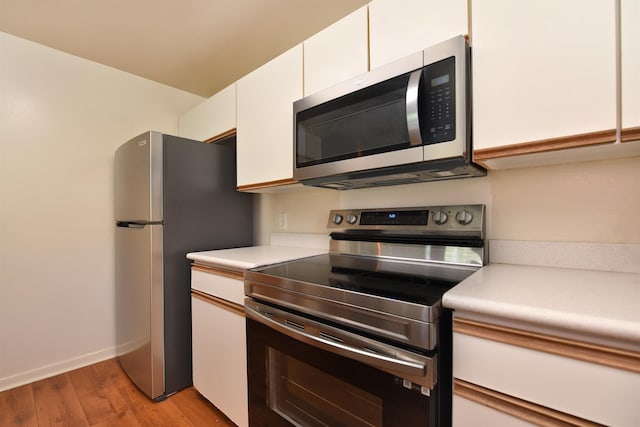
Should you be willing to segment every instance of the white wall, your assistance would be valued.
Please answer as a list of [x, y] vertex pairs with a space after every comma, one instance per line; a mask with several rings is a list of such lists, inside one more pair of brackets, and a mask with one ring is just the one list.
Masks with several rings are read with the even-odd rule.
[[[340, 193], [334, 190], [306, 187], [290, 192], [283, 192], [256, 194], [254, 234], [254, 239], [257, 245], [270, 245], [271, 232], [310, 233], [325, 234], [329, 210], [340, 208]], [[279, 227], [279, 214], [287, 214], [287, 224], [286, 229]]]
[[575, 163], [551, 166], [493, 171], [486, 177], [356, 190], [340, 191], [316, 189], [287, 193], [261, 194], [261, 235], [265, 236], [272, 231], [278, 231], [278, 214], [287, 213], [289, 231], [300, 232], [325, 233], [329, 209], [422, 206], [449, 204], [482, 203], [487, 205], [487, 234], [490, 239], [535, 241], [572, 242], [640, 243], [640, 157], [624, 159]]
[[492, 199], [492, 239], [511, 240], [570, 242], [640, 243], [640, 157], [625, 159], [587, 162], [532, 168], [527, 168], [492, 172], [490, 176]]
[[0, 390], [110, 357], [115, 355], [113, 200], [113, 152], [121, 143], [149, 129], [176, 134], [178, 114], [201, 102], [203, 98], [54, 50], [4, 33], [0, 34]]

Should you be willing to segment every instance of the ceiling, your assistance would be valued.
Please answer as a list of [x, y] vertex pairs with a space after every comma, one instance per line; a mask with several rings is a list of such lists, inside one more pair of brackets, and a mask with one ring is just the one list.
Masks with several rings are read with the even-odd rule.
[[370, 1], [368, 0], [54, 0], [0, 0], [0, 31], [42, 44], [87, 59], [205, 97], [209, 97], [251, 71]]

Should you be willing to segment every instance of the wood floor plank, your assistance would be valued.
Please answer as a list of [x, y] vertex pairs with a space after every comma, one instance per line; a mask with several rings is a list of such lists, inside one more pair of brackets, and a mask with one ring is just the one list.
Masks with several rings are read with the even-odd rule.
[[141, 426], [158, 427], [193, 426], [187, 418], [173, 402], [171, 398], [161, 402], [153, 402], [137, 388], [134, 384], [130, 383], [119, 388], [119, 391], [129, 406]]
[[35, 404], [38, 423], [39, 427], [72, 426], [89, 426], [77, 396], [67, 373], [33, 383], [33, 393]]
[[221, 412], [201, 395], [197, 391], [195, 388], [191, 387], [182, 391], [171, 397], [173, 401], [185, 415], [194, 426], [206, 426], [215, 425], [221, 427], [235, 427], [235, 425]]
[[130, 384], [131, 381], [126, 374], [120, 365], [117, 359], [108, 359], [100, 363], [100, 368], [110, 379], [113, 384], [118, 388], [126, 384]]
[[144, 426], [163, 427], [198, 427], [202, 426], [235, 427], [233, 423], [203, 397], [192, 387], [180, 391], [163, 402], [156, 403], [147, 398], [130, 380], [124, 372], [115, 358], [47, 379], [0, 393], [0, 427], [73, 427], [80, 426], [103, 427], [140, 427]]
[[7, 391], [0, 394], [0, 426], [7, 427], [37, 427], [38, 425], [32, 388], [31, 384], [27, 384]]
[[112, 418], [118, 419], [122, 418], [129, 408], [111, 379], [110, 372], [107, 365], [102, 362], [69, 372], [69, 377], [76, 393], [83, 410], [86, 418], [90, 425], [94, 425], [103, 422], [107, 422]]
[[132, 411], [128, 410], [127, 411], [119, 413], [114, 416], [111, 416], [107, 419], [101, 420], [90, 427], [140, 427], [141, 425], [136, 418]]

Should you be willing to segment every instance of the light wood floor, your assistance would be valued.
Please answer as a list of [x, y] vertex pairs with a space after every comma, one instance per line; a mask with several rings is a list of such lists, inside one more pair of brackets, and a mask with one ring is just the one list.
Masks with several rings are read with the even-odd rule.
[[105, 361], [0, 393], [0, 426], [62, 426], [66, 427], [87, 426], [197, 426], [211, 426], [220, 427], [235, 426], [231, 422], [192, 387], [181, 391], [162, 402], [156, 403], [149, 400], [128, 378], [115, 359]]

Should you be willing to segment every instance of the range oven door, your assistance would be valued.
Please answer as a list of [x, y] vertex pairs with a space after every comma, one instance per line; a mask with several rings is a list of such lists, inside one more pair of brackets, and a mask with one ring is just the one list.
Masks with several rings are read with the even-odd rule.
[[[247, 341], [249, 408], [250, 426], [404, 426], [438, 426], [439, 389], [436, 385], [427, 391], [424, 387], [409, 383], [396, 375], [389, 373], [389, 369], [373, 367], [379, 362], [367, 363], [347, 356], [342, 350], [332, 351], [330, 345], [325, 349], [311, 342], [302, 334], [296, 339], [298, 325], [280, 327], [267, 317], [245, 306], [247, 317]], [[409, 374], [420, 364], [410, 361], [397, 369], [404, 370]], [[424, 369], [434, 369], [435, 363]], [[324, 341], [332, 341], [331, 336]]]

